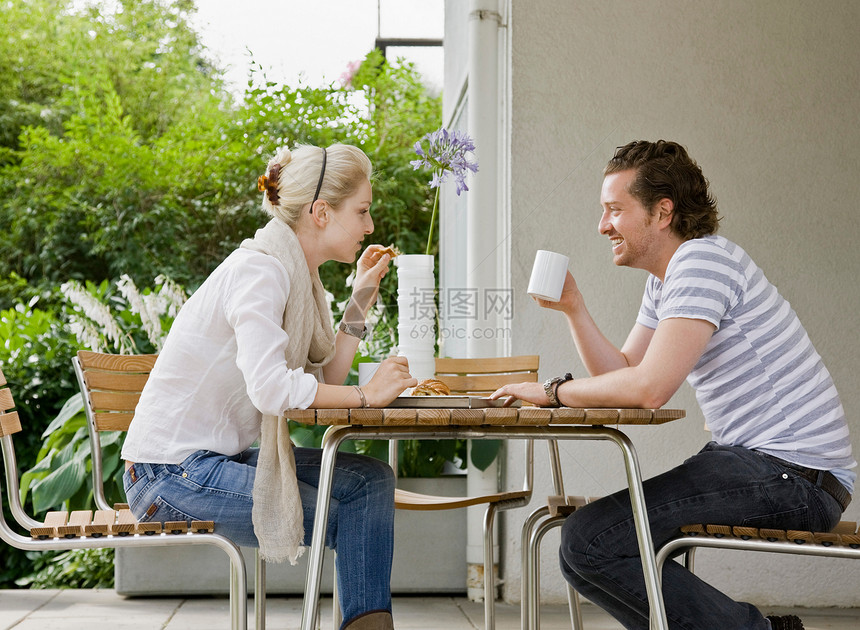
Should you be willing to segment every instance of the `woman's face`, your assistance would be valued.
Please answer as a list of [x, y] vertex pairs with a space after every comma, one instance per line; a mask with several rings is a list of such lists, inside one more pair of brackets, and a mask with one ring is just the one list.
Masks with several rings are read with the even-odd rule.
[[346, 198], [337, 209], [331, 209], [331, 216], [327, 229], [327, 235], [331, 253], [331, 259], [345, 263], [352, 263], [356, 260], [356, 256], [361, 249], [364, 238], [373, 232], [374, 226], [370, 213], [370, 208], [372, 201], [372, 189], [369, 180], [364, 180], [356, 189], [353, 194]]

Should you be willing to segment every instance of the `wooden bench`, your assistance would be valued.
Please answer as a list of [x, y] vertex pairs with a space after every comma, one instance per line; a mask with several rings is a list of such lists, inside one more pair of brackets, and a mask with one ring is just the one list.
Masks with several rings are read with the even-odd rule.
[[227, 553], [231, 563], [231, 627], [235, 630], [247, 630], [247, 576], [243, 557], [239, 548], [230, 540], [213, 532], [214, 526], [211, 522], [200, 522], [168, 524], [164, 527], [138, 523], [126, 505], [120, 504], [109, 509], [61, 511], [49, 512], [41, 522], [26, 513], [20, 499], [20, 484], [14, 447], [13, 436], [23, 430], [11, 391], [7, 387], [5, 377], [0, 369], [0, 435], [10, 510], [18, 526], [30, 533], [26, 536], [19, 533], [5, 520], [5, 516], [0, 510], [0, 539], [13, 547], [29, 551], [160, 546], [187, 544], [202, 544], [215, 545]]
[[804, 544], [809, 543], [820, 544], [826, 547], [836, 546], [846, 546], [856, 549], [860, 549], [860, 540], [857, 523], [850, 521], [840, 521], [831, 532], [815, 532], [795, 530], [787, 530], [721, 525], [688, 525], [680, 528], [681, 533], [686, 536], [712, 536], [716, 538], [734, 537], [744, 540], [765, 540], [769, 542], [788, 541], [797, 544]]

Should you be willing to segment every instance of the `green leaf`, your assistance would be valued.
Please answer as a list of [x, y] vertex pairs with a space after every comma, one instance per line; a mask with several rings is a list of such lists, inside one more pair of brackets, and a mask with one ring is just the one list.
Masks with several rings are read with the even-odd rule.
[[495, 459], [500, 451], [501, 445], [501, 441], [497, 440], [471, 440], [471, 453], [470, 458], [473, 465], [480, 470], [486, 470]]
[[[84, 457], [89, 456], [89, 447], [88, 434], [85, 428], [81, 427], [71, 436], [65, 436], [64, 444], [54, 457], [55, 464], [60, 466], [76, 457], [80, 457], [79, 450], [86, 451]], [[55, 432], [55, 435], [60, 432]]]
[[82, 394], [79, 392], [70, 397], [63, 406], [59, 413], [51, 423], [50, 423], [41, 436], [43, 439], [61, 427], [75, 416], [84, 412], [84, 406]]
[[76, 457], [71, 459], [43, 479], [33, 485], [32, 489], [34, 510], [39, 513], [59, 506], [77, 491], [87, 479], [87, 473], [84, 458]]
[[340, 445], [338, 449], [339, 452], [352, 453], [356, 453], [357, 451], [355, 443], [353, 440], [344, 440]]
[[[314, 425], [303, 425], [290, 420], [290, 437], [292, 442], [298, 447], [311, 448], [319, 448], [321, 445], [322, 433]], [[325, 427], [320, 428], [325, 429]]]
[[120, 454], [118, 450], [112, 448], [112, 451], [103, 453], [102, 464], [102, 474], [103, 482], [107, 482], [111, 477], [113, 473], [120, 465]]
[[125, 432], [119, 431], [102, 431], [99, 435], [100, 442], [103, 449], [109, 446], [116, 445], [122, 446], [124, 440]]

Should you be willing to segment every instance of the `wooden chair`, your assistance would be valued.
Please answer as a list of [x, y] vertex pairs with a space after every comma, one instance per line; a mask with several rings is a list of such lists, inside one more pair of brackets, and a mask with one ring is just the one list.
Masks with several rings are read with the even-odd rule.
[[[494, 628], [494, 609], [495, 591], [493, 523], [497, 512], [527, 505], [531, 498], [533, 485], [533, 440], [525, 440], [525, 476], [522, 489], [468, 497], [450, 497], [420, 494], [399, 489], [395, 490], [395, 508], [409, 510], [446, 510], [486, 504], [483, 528], [484, 544], [484, 584], [485, 628], [489, 630]], [[539, 355], [477, 359], [436, 358], [436, 378], [444, 382], [454, 394], [485, 396], [506, 384], [525, 382], [536, 382], [538, 378]], [[397, 440], [391, 440], [389, 444], [389, 461], [397, 472]]]
[[[829, 532], [816, 532], [796, 530], [785, 530], [710, 524], [693, 524], [680, 527], [680, 536], [666, 543], [656, 554], [657, 567], [662, 576], [662, 568], [669, 559], [683, 554], [681, 562], [689, 571], [694, 571], [694, 556], [696, 548], [728, 549], [837, 558], [860, 558], [860, 531], [855, 521], [841, 521]], [[523, 531], [523, 613], [522, 628], [539, 629], [539, 551], [540, 541], [547, 531], [562, 524], [568, 515], [592, 499], [573, 496], [564, 497], [551, 496], [545, 506], [532, 513], [526, 521]], [[568, 586], [573, 630], [583, 629], [577, 594]], [[532, 592], [526, 593], [525, 581], [530, 572], [534, 576], [531, 580]]]
[[[247, 630], [247, 579], [243, 557], [238, 547], [225, 537], [212, 533], [212, 522], [181, 522], [166, 524], [162, 529], [161, 524], [139, 524], [124, 504], [92, 512], [88, 510], [49, 512], [42, 523], [26, 514], [20, 499], [20, 482], [14, 448], [13, 435], [20, 432], [22, 428], [11, 391], [3, 386], [0, 390], [0, 436], [10, 510], [18, 526], [28, 531], [30, 535], [22, 535], [14, 530], [0, 510], [0, 539], [13, 547], [30, 551], [162, 546], [204, 544], [215, 545], [227, 553], [231, 563], [231, 627], [235, 630]], [[6, 385], [5, 378], [0, 370], [0, 386]]]
[[742, 550], [812, 556], [843, 558], [860, 558], [860, 533], [857, 522], [841, 521], [829, 532], [818, 532], [756, 528], [739, 526], [704, 524], [694, 524], [681, 527], [681, 536], [666, 543], [658, 552], [656, 558], [658, 570], [662, 573], [662, 568], [666, 561], [680, 553], [685, 553], [684, 566], [693, 572], [694, 567], [694, 552], [697, 547]]
[[[111, 509], [104, 492], [102, 451], [100, 434], [105, 431], [127, 431], [134, 417], [134, 411], [158, 355], [120, 355], [86, 351], [79, 351], [72, 361], [82, 395], [91, 445], [93, 493], [95, 503], [100, 510]], [[257, 551], [255, 555], [255, 623], [258, 630], [265, 629], [265, 564]], [[243, 590], [243, 596], [247, 598], [247, 593]]]

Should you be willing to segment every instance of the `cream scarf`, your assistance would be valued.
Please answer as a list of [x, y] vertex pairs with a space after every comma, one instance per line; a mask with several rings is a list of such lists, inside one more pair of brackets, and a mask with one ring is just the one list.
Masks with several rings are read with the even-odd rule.
[[[303, 250], [293, 230], [279, 218], [273, 218], [266, 226], [258, 230], [253, 239], [243, 240], [241, 247], [271, 255], [283, 265], [289, 278], [289, 293], [282, 324], [289, 337], [285, 352], [286, 366], [291, 369], [301, 368], [320, 379], [322, 368], [333, 358], [335, 350], [331, 311], [317, 270], [309, 270]], [[259, 455], [253, 493], [252, 519], [262, 558], [267, 561], [282, 562], [287, 558], [294, 565], [303, 551], [303, 512], [297, 484], [294, 455], [285, 417], [263, 415], [262, 420]]]

